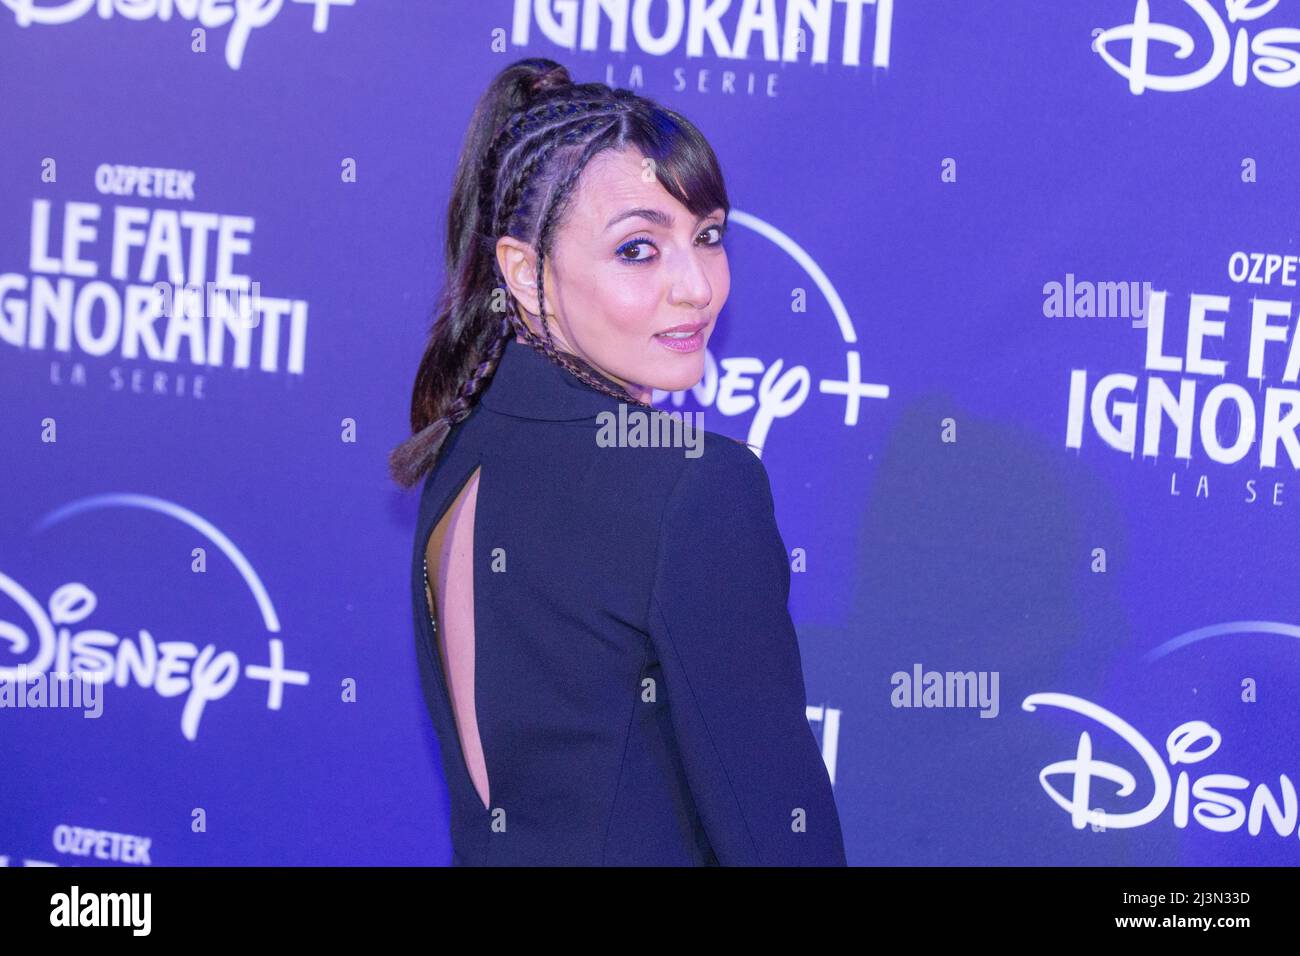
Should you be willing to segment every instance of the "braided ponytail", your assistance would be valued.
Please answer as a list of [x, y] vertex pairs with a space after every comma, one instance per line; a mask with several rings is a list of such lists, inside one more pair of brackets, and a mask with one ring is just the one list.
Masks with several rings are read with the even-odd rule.
[[[496, 76], [478, 102], [460, 155], [447, 216], [444, 284], [427, 345], [416, 375], [410, 410], [411, 436], [389, 454], [390, 475], [403, 487], [413, 487], [432, 468], [450, 431], [470, 414], [494, 372], [509, 339], [516, 336], [591, 387], [627, 403], [651, 408], [577, 356], [556, 348], [547, 319], [543, 282], [547, 256], [578, 178], [592, 158], [605, 149], [635, 148], [654, 161], [657, 178], [668, 192], [698, 215], [730, 206], [715, 155], [698, 130], [683, 117], [635, 94], [598, 83], [574, 84], [564, 66], [546, 58], [530, 58], [511, 63]], [[524, 322], [510, 297], [496, 257], [496, 242], [504, 234], [532, 244], [536, 253], [540, 336]]]

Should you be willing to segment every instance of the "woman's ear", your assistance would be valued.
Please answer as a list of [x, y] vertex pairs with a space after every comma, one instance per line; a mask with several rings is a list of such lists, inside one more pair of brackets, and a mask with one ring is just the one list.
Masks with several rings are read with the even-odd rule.
[[497, 262], [510, 293], [527, 312], [536, 315], [538, 302], [536, 283], [536, 255], [531, 245], [509, 236], [503, 236], [498, 241], [496, 247]]

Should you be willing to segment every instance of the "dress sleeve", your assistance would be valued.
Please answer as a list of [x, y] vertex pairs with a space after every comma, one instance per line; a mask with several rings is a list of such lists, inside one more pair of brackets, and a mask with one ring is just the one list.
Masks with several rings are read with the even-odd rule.
[[664, 508], [649, 609], [649, 634], [661, 664], [673, 730], [690, 789], [715, 854], [722, 865], [807, 866], [846, 865], [840, 825], [827, 770], [806, 715], [806, 694], [796, 633], [788, 608], [790, 572], [786, 548], [776, 523], [766, 466], [747, 448], [719, 435], [698, 457], [687, 459]]

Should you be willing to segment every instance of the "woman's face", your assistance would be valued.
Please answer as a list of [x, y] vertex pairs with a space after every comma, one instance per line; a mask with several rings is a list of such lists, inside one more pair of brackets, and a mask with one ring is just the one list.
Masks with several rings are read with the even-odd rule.
[[[578, 356], [646, 402], [653, 388], [675, 391], [692, 387], [704, 376], [705, 347], [729, 292], [729, 266], [721, 241], [725, 218], [721, 207], [699, 219], [662, 187], [639, 152], [606, 150], [591, 160], [580, 176], [565, 220], [557, 232], [546, 264], [544, 298], [551, 333], [556, 346]], [[496, 245], [499, 264], [515, 299], [525, 308], [525, 320], [540, 336], [542, 328], [536, 316], [536, 259], [530, 246], [505, 236]], [[700, 327], [697, 335], [688, 340], [665, 338], [660, 333], [681, 325]]]

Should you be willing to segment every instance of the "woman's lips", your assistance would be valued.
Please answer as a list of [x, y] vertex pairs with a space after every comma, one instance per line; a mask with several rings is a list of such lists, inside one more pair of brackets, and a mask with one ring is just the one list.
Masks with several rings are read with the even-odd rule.
[[698, 321], [696, 322], [684, 323], [676, 325], [660, 331], [657, 335], [662, 335], [668, 333], [677, 333], [679, 332], [692, 333], [707, 326], [708, 321]]
[[705, 338], [704, 333], [707, 323], [694, 323], [655, 334], [656, 340], [666, 348], [676, 352], [687, 353], [696, 351], [703, 347]]

